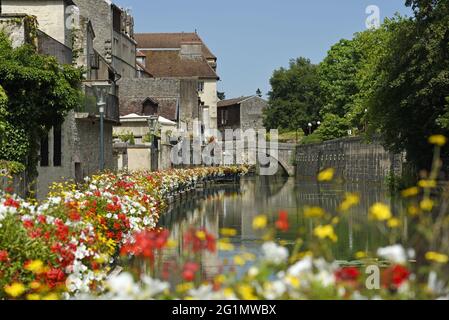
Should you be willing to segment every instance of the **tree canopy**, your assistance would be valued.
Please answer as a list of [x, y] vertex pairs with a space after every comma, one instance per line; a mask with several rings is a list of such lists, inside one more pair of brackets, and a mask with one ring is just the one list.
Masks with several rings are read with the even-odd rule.
[[264, 122], [267, 129], [280, 128], [293, 130], [302, 129], [306, 132], [308, 128], [307, 124], [311, 121], [315, 121], [319, 120], [319, 110], [321, 105], [320, 98], [320, 89], [317, 66], [311, 63], [310, 59], [300, 58], [290, 61], [289, 68], [282, 68], [275, 70], [270, 81], [272, 89], [268, 94], [269, 98], [269, 106], [265, 110], [265, 117]]
[[20, 162], [27, 165], [30, 170], [34, 170], [37, 162], [37, 150], [40, 137], [54, 125], [62, 122], [68, 111], [73, 109], [81, 102], [80, 82], [82, 78], [82, 71], [70, 65], [60, 65], [54, 57], [39, 55], [31, 45], [24, 45], [17, 48], [13, 48], [7, 36], [0, 32], [0, 85], [3, 89], [0, 93], [2, 97], [0, 103], [0, 126], [4, 127], [0, 137], [2, 144], [0, 151], [0, 159]]

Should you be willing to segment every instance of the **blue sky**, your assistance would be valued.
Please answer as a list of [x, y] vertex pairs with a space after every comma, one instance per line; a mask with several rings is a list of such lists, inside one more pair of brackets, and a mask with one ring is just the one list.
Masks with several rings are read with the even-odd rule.
[[350, 38], [354, 32], [365, 30], [365, 21], [367, 17], [365, 10], [370, 4], [379, 6], [381, 20], [397, 13], [411, 15], [410, 9], [404, 6], [405, 0], [230, 0], [219, 1], [208, 0], [113, 0], [116, 4], [131, 9], [135, 18], [135, 32], [192, 32], [196, 30], [218, 58], [218, 72], [221, 78], [218, 89], [225, 92], [227, 98], [254, 94], [258, 87], [266, 94], [270, 89], [269, 80], [274, 69], [288, 65], [289, 60], [301, 56], [308, 57], [315, 63], [320, 62], [326, 55], [327, 50], [341, 38]]

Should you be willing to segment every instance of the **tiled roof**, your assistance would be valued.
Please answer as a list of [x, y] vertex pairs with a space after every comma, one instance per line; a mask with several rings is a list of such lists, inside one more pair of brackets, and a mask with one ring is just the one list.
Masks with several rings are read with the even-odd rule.
[[216, 57], [205, 44], [199, 36], [198, 34], [194, 33], [136, 33], [134, 37], [138, 44], [137, 47], [139, 48], [152, 49], [177, 49], [181, 48], [181, 44], [184, 43], [201, 42], [203, 45], [202, 50], [204, 58], [209, 59], [216, 59]]
[[239, 104], [245, 100], [256, 96], [242, 96], [242, 97], [230, 99], [224, 100], [219, 101], [217, 105], [219, 107], [223, 107], [230, 106], [234, 105]]
[[188, 77], [196, 77], [210, 79], [219, 79], [219, 77], [209, 64], [203, 57], [193, 58], [182, 58], [178, 50], [156, 50], [158, 51], [149, 50], [144, 52], [146, 55], [146, 70], [155, 77], [169, 77], [173, 78]]

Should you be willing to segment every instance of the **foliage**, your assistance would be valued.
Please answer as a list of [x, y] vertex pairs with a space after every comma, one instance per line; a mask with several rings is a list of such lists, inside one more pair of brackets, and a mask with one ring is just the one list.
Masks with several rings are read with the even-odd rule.
[[348, 131], [350, 127], [349, 121], [345, 118], [332, 113], [328, 113], [324, 115], [322, 124], [318, 128], [314, 133], [318, 136], [323, 140], [329, 140], [348, 136]]
[[6, 132], [2, 135], [7, 143], [1, 148], [0, 155], [1, 159], [20, 162], [28, 166], [31, 174], [36, 172], [38, 146], [40, 137], [44, 134], [54, 125], [62, 122], [68, 111], [73, 109], [80, 103], [81, 93], [79, 85], [82, 77], [82, 71], [68, 65], [60, 65], [54, 57], [38, 55], [32, 46], [26, 45], [13, 49], [9, 40], [4, 34], [0, 32], [0, 83], [7, 95], [8, 99], [6, 114], [0, 122], [6, 122]]
[[25, 171], [25, 167], [22, 163], [11, 161], [0, 160], [0, 170], [7, 170], [5, 171], [9, 174], [17, 174]]
[[399, 23], [391, 26], [389, 34], [384, 47], [386, 51], [381, 62], [376, 65], [374, 69], [377, 79], [373, 93], [369, 100], [369, 118], [370, 132], [380, 133], [387, 147], [395, 151], [406, 150], [409, 159], [413, 161], [419, 168], [428, 168], [431, 161], [430, 151], [425, 139], [432, 133], [448, 134], [449, 130], [449, 31], [449, 3], [445, 1], [407, 1], [407, 5], [414, 5], [415, 19], [404, 19]]
[[321, 104], [320, 99], [320, 91], [317, 70], [317, 66], [312, 64], [309, 59], [301, 58], [291, 61], [288, 69], [282, 68], [275, 70], [270, 81], [273, 90], [269, 92], [269, 105], [264, 111], [264, 124], [267, 129], [277, 129], [281, 128], [294, 130], [301, 129], [306, 133], [308, 129], [307, 124], [312, 121], [317, 121], [319, 116], [318, 112]]
[[[118, 135], [118, 136], [121, 141], [125, 143], [129, 143], [131, 145], [135, 145], [135, 141], [134, 134], [130, 131], [126, 132], [122, 132], [124, 133]], [[148, 137], [146, 136], [145, 136], [144, 139]], [[144, 142], [146, 142], [145, 140]]]

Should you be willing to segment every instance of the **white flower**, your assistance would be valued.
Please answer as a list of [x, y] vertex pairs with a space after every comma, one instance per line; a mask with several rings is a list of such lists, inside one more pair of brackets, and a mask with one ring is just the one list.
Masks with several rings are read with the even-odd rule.
[[107, 280], [107, 285], [113, 295], [118, 299], [125, 299], [131, 297], [135, 294], [139, 292], [139, 288], [135, 283], [133, 278], [131, 274], [127, 273], [122, 273], [112, 277]]
[[194, 300], [213, 300], [213, 293], [212, 286], [210, 285], [201, 285], [199, 288], [195, 289], [190, 289], [188, 293]]
[[305, 258], [299, 261], [290, 267], [287, 271], [288, 275], [290, 276], [299, 277], [301, 274], [306, 273], [312, 271], [313, 264], [312, 257], [310, 256], [306, 256]]
[[264, 292], [263, 292], [266, 299], [271, 300], [277, 299], [281, 297], [286, 291], [286, 286], [282, 281], [278, 280], [277, 281], [271, 282], [266, 282], [264, 286]]
[[288, 250], [284, 247], [280, 246], [273, 242], [267, 242], [262, 245], [262, 249], [264, 257], [264, 260], [271, 262], [275, 264], [280, 264], [286, 261], [289, 255]]
[[253, 267], [250, 267], [248, 271], [248, 275], [251, 277], [256, 277], [259, 273], [259, 269], [257, 267], [251, 266]]
[[170, 287], [169, 283], [161, 281], [157, 279], [154, 279], [148, 276], [143, 276], [141, 280], [146, 285], [145, 290], [145, 295], [147, 298], [151, 298], [155, 296], [160, 293], [164, 292], [166, 290]]
[[381, 248], [380, 248], [376, 251], [378, 256], [386, 259], [394, 263], [396, 263], [401, 264], [406, 262], [407, 258], [406, 253], [404, 249], [401, 245], [395, 245], [387, 247]]

